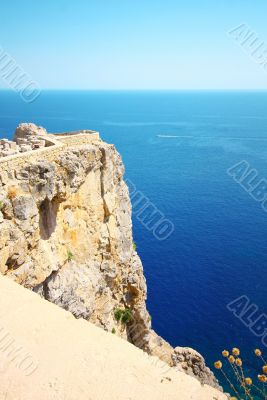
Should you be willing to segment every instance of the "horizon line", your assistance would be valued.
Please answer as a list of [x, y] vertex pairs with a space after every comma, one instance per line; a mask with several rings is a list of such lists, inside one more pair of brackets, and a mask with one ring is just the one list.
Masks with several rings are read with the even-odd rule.
[[[148, 89], [115, 89], [117, 88], [111, 89], [98, 88], [94, 89], [90, 88], [85, 89], [77, 88], [42, 88], [41, 91], [65, 91], [96, 92], [267, 92], [267, 88], [261, 88], [263, 89], [255, 88], [230, 88], [224, 89], [220, 88], [212, 89], [204, 89], [206, 88], [198, 89], [162, 89], [158, 88]], [[1, 88], [0, 86], [0, 91], [4, 92], [18, 93], [12, 89], [6, 88]]]

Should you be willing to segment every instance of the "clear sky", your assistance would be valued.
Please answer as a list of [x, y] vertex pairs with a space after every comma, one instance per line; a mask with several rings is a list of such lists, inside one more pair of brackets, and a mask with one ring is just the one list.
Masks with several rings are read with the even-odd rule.
[[[14, 0], [6, 1], [1, 1], [0, 46], [8, 53], [40, 84], [41, 88], [82, 89], [267, 89], [267, 73], [227, 35], [228, 31], [244, 22], [250, 26], [267, 45], [267, 0], [235, 0], [108, 0]], [[0, 89], [6, 86], [0, 77]]]

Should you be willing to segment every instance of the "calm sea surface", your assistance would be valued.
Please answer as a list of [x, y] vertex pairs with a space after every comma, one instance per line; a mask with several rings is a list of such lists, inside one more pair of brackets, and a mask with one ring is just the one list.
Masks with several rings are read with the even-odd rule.
[[11, 137], [17, 125], [22, 122], [33, 122], [44, 126], [51, 132], [84, 129], [98, 130], [105, 141], [115, 144], [121, 154], [126, 167], [126, 177], [174, 224], [175, 230], [167, 240], [159, 241], [134, 217], [134, 238], [143, 263], [148, 285], [148, 308], [151, 314], [154, 329], [173, 345], [193, 347], [202, 353], [210, 366], [224, 348], [240, 347], [248, 361], [252, 365], [251, 350], [256, 347], [262, 347], [261, 338], [256, 336], [227, 309], [227, 304], [243, 294], [259, 307], [259, 314], [266, 312], [267, 214], [255, 200], [227, 174], [226, 169], [244, 159], [258, 172], [258, 177], [267, 179], [267, 93], [217, 92], [66, 92], [46, 91], [32, 104], [25, 104], [16, 93], [0, 92], [0, 137]]

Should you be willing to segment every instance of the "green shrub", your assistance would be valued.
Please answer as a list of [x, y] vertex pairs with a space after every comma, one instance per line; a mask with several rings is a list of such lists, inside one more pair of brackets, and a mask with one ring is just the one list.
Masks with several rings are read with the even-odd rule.
[[118, 308], [117, 307], [114, 313], [114, 316], [116, 320], [117, 321], [119, 322], [122, 318], [123, 312], [124, 311]]
[[132, 312], [131, 310], [127, 308], [123, 310], [124, 309], [116, 308], [115, 313], [114, 311], [114, 316], [117, 322], [121, 321], [123, 324], [127, 324], [131, 321], [133, 317]]
[[133, 242], [133, 250], [136, 251], [137, 247], [135, 242]]
[[67, 257], [68, 261], [70, 261], [74, 259], [74, 254], [69, 250], [67, 250]]
[[133, 318], [132, 311], [130, 309], [126, 309], [123, 314], [122, 319], [121, 319], [124, 324], [125, 324], [129, 323], [132, 319]]
[[116, 332], [115, 328], [112, 328], [112, 334], [115, 334]]

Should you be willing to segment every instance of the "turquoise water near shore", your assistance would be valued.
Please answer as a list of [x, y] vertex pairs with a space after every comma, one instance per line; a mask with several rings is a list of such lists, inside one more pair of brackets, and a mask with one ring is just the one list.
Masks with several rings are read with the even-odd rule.
[[22, 122], [32, 122], [42, 125], [52, 132], [82, 129], [97, 129], [105, 141], [115, 144], [123, 159], [126, 169], [126, 177], [174, 224], [174, 231], [166, 240], [160, 241], [134, 216], [134, 238], [143, 263], [148, 286], [148, 308], [152, 316], [154, 329], [173, 345], [193, 347], [202, 353], [210, 366], [224, 348], [240, 347], [249, 366], [253, 370], [253, 347], [263, 348], [261, 337], [256, 335], [227, 309], [227, 304], [243, 294], [258, 307], [258, 316], [266, 312], [267, 214], [255, 200], [227, 174], [227, 169], [244, 159], [257, 173], [257, 179], [267, 179], [267, 92], [108, 92], [44, 91], [33, 104], [25, 104], [16, 93], [1, 91], [0, 96], [0, 137], [11, 137], [17, 125]]

